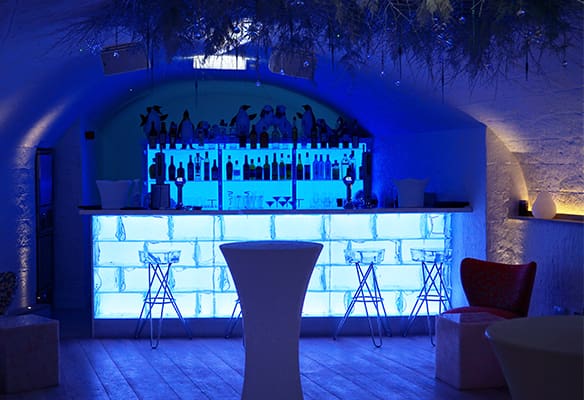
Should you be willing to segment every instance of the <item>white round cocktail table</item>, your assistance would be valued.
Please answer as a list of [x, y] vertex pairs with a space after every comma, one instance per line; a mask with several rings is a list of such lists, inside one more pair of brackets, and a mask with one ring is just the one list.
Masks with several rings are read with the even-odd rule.
[[268, 399], [302, 399], [303, 395], [301, 386], [298, 353], [298, 345], [302, 308], [310, 277], [323, 246], [319, 243], [295, 241], [252, 241], [223, 244], [220, 248], [226, 260], [236, 286], [242, 311], [245, 342], [245, 367], [242, 400]]
[[584, 393], [584, 316], [546, 316], [542, 317], [518, 318], [495, 322], [488, 327], [485, 334], [492, 344], [508, 384], [513, 400], [532, 400], [543, 399], [582, 400]]

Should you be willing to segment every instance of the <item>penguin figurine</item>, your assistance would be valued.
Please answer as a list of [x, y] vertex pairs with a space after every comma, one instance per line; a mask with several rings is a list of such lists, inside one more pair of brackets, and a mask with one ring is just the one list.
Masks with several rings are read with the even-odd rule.
[[246, 105], [242, 105], [239, 109], [238, 113], [234, 116], [230, 122], [230, 126], [235, 126], [235, 136], [243, 136], [247, 137], [249, 135], [250, 127], [250, 121], [254, 119], [257, 114], [248, 115], [247, 110], [252, 106]]
[[283, 105], [278, 105], [275, 112], [274, 119], [274, 124], [281, 133], [284, 138], [291, 138], [292, 126], [290, 122], [286, 116], [286, 107]]
[[260, 112], [260, 119], [256, 125], [256, 131], [259, 133], [264, 132], [268, 132], [269, 128], [273, 125], [274, 121], [274, 114], [272, 106], [266, 104]]
[[313, 128], [316, 124], [316, 119], [313, 113], [311, 106], [306, 104], [302, 106], [305, 111], [302, 113], [296, 113], [301, 120], [302, 132], [303, 130], [303, 136], [305, 139], [310, 137]]
[[183, 111], [183, 117], [178, 126], [178, 130], [177, 132], [182, 144], [182, 149], [186, 149], [188, 145], [192, 150], [193, 146], [193, 141], [195, 137], [195, 127], [190, 118], [188, 110]]
[[168, 114], [161, 114], [161, 107], [157, 105], [147, 107], [147, 115], [140, 114], [141, 121], [140, 126], [143, 127], [144, 133], [147, 137], [152, 127], [152, 123], [154, 123], [154, 128], [157, 133], [160, 132], [161, 126], [161, 122], [165, 120], [168, 116]]

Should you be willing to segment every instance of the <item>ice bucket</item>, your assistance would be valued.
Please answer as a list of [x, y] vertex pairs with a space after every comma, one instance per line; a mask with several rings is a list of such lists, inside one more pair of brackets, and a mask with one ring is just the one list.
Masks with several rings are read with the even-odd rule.
[[99, 192], [101, 200], [101, 205], [103, 209], [120, 209], [127, 206], [128, 204], [130, 189], [133, 183], [133, 180], [97, 180], [96, 182]]
[[398, 193], [398, 207], [403, 208], [420, 208], [424, 206], [424, 191], [428, 182], [427, 180], [413, 179], [404, 179], [400, 180], [396, 180], [395, 183]]

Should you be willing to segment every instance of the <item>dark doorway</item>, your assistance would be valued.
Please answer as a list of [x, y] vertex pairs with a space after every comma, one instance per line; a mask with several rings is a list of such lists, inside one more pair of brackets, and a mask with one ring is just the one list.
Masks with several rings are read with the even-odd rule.
[[36, 152], [35, 165], [36, 223], [36, 274], [37, 278], [36, 287], [36, 301], [40, 304], [52, 304], [53, 297], [54, 277], [54, 197], [53, 188], [54, 164], [53, 149], [42, 148], [38, 148]]

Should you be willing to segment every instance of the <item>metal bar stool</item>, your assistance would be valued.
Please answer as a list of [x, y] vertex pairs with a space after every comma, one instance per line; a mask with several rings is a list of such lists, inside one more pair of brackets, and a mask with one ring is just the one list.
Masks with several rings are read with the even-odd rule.
[[[346, 321], [352, 312], [357, 302], [363, 303], [369, 327], [371, 338], [375, 347], [381, 347], [383, 333], [391, 337], [391, 330], [387, 321], [387, 315], [379, 287], [375, 270], [375, 264], [383, 261], [385, 249], [363, 249], [349, 252], [346, 256], [347, 263], [355, 263], [357, 276], [359, 283], [357, 289], [354, 293], [343, 317], [339, 323], [333, 338], [336, 340]], [[375, 309], [376, 316], [370, 315], [367, 304], [372, 303]], [[371, 320], [376, 317], [376, 330]], [[364, 273], [362, 265], [368, 263], [368, 266]]]
[[[242, 313], [239, 299], [236, 299], [228, 325], [224, 336], [226, 339], [230, 338], [235, 328], [241, 319], [242, 315]], [[237, 312], [238, 310], [239, 308], [239, 312]]]
[[[189, 338], [192, 339], [192, 333], [186, 321], [183, 317], [179, 309], [169, 284], [169, 275], [171, 264], [179, 261], [180, 255], [180, 250], [162, 252], [139, 251], [140, 261], [145, 264], [148, 263], [148, 280], [149, 284], [137, 324], [134, 337], [138, 338], [147, 320], [149, 320], [150, 326], [150, 341], [152, 349], [157, 349], [161, 334], [164, 311], [165, 304], [170, 304], [182, 323]], [[158, 319], [157, 330], [154, 326], [153, 309], [154, 305], [160, 305], [160, 316]]]
[[417, 317], [423, 305], [426, 306], [427, 321], [430, 340], [433, 346], [434, 346], [429, 302], [438, 302], [438, 314], [442, 313], [444, 306], [444, 311], [452, 307], [450, 298], [444, 277], [444, 262], [449, 261], [451, 257], [451, 252], [440, 249], [411, 249], [412, 260], [421, 262], [423, 283], [409, 317], [403, 336], [406, 336], [414, 321]]

